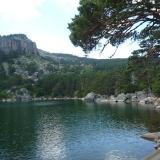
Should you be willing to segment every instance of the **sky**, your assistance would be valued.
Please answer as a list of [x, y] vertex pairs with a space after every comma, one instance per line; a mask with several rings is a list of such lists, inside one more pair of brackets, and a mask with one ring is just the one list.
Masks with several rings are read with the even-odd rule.
[[[69, 39], [70, 32], [67, 28], [68, 24], [74, 16], [78, 13], [77, 8], [79, 4], [79, 0], [0, 0], [0, 35], [4, 35], [22, 33], [27, 35], [32, 41], [36, 42], [38, 48], [53, 53], [67, 53], [83, 57], [85, 55], [81, 48], [73, 46], [73, 45]], [[131, 55], [132, 50], [136, 48], [138, 45], [132, 42], [128, 42], [122, 45], [121, 45], [113, 58], [125, 58]], [[99, 51], [94, 51], [89, 54], [89, 58], [95, 58], [100, 59], [109, 58], [114, 52], [116, 49], [109, 45], [104, 51], [104, 52], [100, 54]]]

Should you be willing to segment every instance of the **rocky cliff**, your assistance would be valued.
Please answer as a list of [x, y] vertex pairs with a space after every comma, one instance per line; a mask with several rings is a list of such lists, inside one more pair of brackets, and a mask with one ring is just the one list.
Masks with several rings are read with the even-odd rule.
[[4, 54], [6, 55], [13, 54], [13, 52], [16, 53], [23, 54], [21, 53], [26, 54], [38, 54], [38, 50], [36, 46], [36, 43], [33, 42], [29, 39], [28, 39], [26, 35], [22, 34], [14, 34], [12, 35], [4, 36], [0, 36], [0, 52], [1, 50], [0, 54]]

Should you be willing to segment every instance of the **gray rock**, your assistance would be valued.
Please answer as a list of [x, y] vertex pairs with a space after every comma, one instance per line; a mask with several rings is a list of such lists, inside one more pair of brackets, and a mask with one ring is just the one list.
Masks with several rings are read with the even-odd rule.
[[156, 98], [154, 97], [147, 97], [143, 99], [139, 102], [142, 104], [154, 104], [156, 100]]
[[134, 102], [138, 102], [139, 101], [137, 95], [133, 94], [132, 97], [131, 101]]
[[119, 102], [125, 102], [126, 98], [126, 95], [123, 93], [119, 94], [116, 98], [116, 101]]
[[158, 111], [160, 111], [160, 106], [156, 106], [155, 109]]
[[157, 141], [155, 140], [160, 139], [160, 132], [156, 132], [154, 133], [147, 133], [141, 136], [142, 138], [150, 141]]
[[145, 104], [154, 104], [156, 100], [156, 98], [154, 97], [147, 97], [145, 102], [147, 103]]
[[20, 90], [16, 91], [16, 100], [22, 102], [28, 102], [32, 100], [32, 98], [29, 93], [27, 89], [25, 88], [21, 88]]
[[13, 53], [11, 54], [16, 53], [34, 54], [38, 54], [38, 50], [36, 46], [36, 43], [33, 42], [29, 39], [28, 39], [26, 35], [22, 34], [14, 34], [12, 35], [4, 36], [0, 36], [0, 46], [1, 54], [5, 54], [7, 55]]
[[97, 94], [96, 94], [93, 92], [89, 93], [85, 96], [87, 97], [84, 97], [84, 101], [90, 102], [94, 102], [96, 99], [97, 98], [98, 98]]
[[111, 95], [108, 100], [112, 102], [116, 102], [117, 100], [115, 96]]
[[126, 103], [137, 102], [138, 100], [138, 99], [136, 95], [134, 94], [136, 93], [128, 93], [127, 92], [125, 101]]
[[28, 102], [32, 100], [32, 97], [29, 95], [25, 94], [23, 95], [17, 95], [16, 97], [16, 101], [23, 102]]
[[160, 98], [157, 98], [154, 103], [155, 106], [160, 106]]
[[104, 103], [109, 102], [107, 101], [109, 100], [104, 97], [98, 97], [100, 98], [96, 98], [95, 101], [97, 103]]
[[141, 101], [148, 97], [146, 93], [143, 91], [139, 91], [135, 93], [135, 94], [138, 99], [138, 101]]
[[3, 65], [2, 66], [7, 76], [8, 74], [9, 76], [9, 64], [5, 62], [1, 64]]

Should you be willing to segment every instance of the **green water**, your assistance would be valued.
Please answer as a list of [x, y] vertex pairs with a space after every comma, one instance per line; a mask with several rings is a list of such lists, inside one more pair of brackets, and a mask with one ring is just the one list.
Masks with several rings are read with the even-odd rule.
[[52, 102], [42, 102], [19, 104], [16, 103], [12, 104], [0, 104], [0, 160], [122, 160], [138, 160], [142, 159], [153, 151], [154, 144], [140, 138], [141, 135], [149, 131], [159, 131], [160, 123], [160, 114], [146, 107], [123, 104], [116, 105], [116, 104], [97, 105], [91, 104], [86, 104], [80, 101], [56, 101]]

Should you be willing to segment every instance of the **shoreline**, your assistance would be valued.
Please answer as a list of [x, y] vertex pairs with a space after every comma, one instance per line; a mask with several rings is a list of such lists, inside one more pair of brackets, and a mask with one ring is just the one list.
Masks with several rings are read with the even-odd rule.
[[83, 100], [83, 98], [73, 97], [64, 97], [60, 98], [56, 97], [35, 97], [37, 98], [32, 98], [28, 100], [29, 99], [25, 100], [27, 99], [22, 100], [18, 100], [15, 98], [11, 98], [1, 99], [0, 102], [3, 103], [8, 103], [19, 102], [23, 102], [21, 103], [26, 102], [32, 102], [43, 101], [47, 101], [62, 100]]
[[149, 155], [148, 154], [145, 158], [145, 160], [159, 160], [160, 154], [160, 132], [155, 132], [151, 133], [147, 133], [141, 136], [141, 138], [145, 139], [146, 140], [154, 142], [156, 144], [154, 148], [155, 148], [155, 151]]
[[93, 92], [88, 93], [85, 97], [82, 98], [78, 97], [32, 97], [29, 95], [20, 95], [16, 97], [10, 98], [5, 98], [0, 100], [1, 103], [5, 103], [22, 102], [29, 102], [46, 101], [63, 100], [80, 100], [86, 102], [101, 104], [112, 103], [136, 103], [142, 105], [152, 105], [155, 110], [160, 111], [160, 97], [157, 97], [152, 94], [149, 95], [142, 91], [137, 91], [139, 92], [131, 93], [126, 93], [128, 94], [121, 93], [117, 95], [118, 96], [112, 95], [110, 96], [97, 94]]
[[108, 96], [104, 95], [96, 94], [92, 92], [87, 94], [86, 97], [83, 98], [84, 101], [98, 103], [96, 104], [109, 103], [136, 103], [142, 105], [152, 105], [155, 110], [160, 111], [160, 97], [157, 97], [152, 94], [148, 94], [143, 91], [137, 91], [139, 92], [131, 93], [125, 93], [127, 94], [121, 93], [116, 96], [114, 95]]

